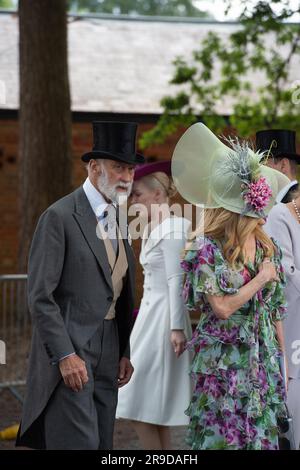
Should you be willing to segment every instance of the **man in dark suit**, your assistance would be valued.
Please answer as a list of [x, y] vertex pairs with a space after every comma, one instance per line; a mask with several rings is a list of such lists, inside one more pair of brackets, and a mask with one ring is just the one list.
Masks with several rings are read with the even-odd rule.
[[35, 448], [58, 449], [111, 449], [118, 389], [129, 381], [133, 371], [130, 361], [129, 340], [132, 322], [134, 283], [134, 260], [132, 250], [128, 242], [127, 229], [118, 225], [118, 200], [130, 194], [136, 163], [143, 163], [144, 158], [136, 153], [135, 142], [137, 125], [133, 123], [93, 122], [94, 150], [83, 155], [82, 159], [87, 165], [88, 177], [83, 185], [48, 208], [41, 216], [34, 235], [29, 257], [28, 276], [28, 290], [29, 306], [33, 321], [33, 335], [27, 382], [27, 390], [17, 444]]
[[276, 202], [289, 203], [293, 198], [293, 194], [299, 188], [299, 184], [297, 180], [297, 169], [300, 162], [300, 156], [296, 150], [296, 132], [289, 130], [263, 130], [256, 133], [256, 149], [266, 153], [268, 157], [267, 165], [283, 173], [290, 179], [290, 183], [277, 194]]

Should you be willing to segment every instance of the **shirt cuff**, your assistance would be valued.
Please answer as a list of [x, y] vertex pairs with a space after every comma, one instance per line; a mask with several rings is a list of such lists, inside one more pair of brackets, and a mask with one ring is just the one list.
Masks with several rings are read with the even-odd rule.
[[74, 351], [73, 353], [71, 353], [67, 355], [62, 357], [57, 361], [55, 361], [51, 362], [51, 365], [56, 365], [61, 361], [66, 358], [76, 354]]
[[65, 356], [61, 357], [58, 361], [59, 362], [64, 359], [71, 356], [77, 354], [74, 352], [72, 353], [71, 353]]

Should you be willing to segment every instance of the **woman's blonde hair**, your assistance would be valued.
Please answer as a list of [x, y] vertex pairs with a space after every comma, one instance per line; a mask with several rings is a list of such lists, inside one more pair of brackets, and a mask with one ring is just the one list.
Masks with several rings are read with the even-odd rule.
[[154, 190], [159, 188], [163, 190], [167, 198], [171, 198], [175, 195], [177, 191], [171, 177], [169, 177], [166, 173], [162, 172], [154, 172], [142, 178], [143, 183], [150, 189]]
[[199, 226], [191, 235], [191, 239], [187, 246], [187, 250], [191, 248], [191, 243], [198, 235], [203, 234], [217, 240], [222, 241], [223, 247], [223, 253], [225, 258], [232, 267], [236, 267], [239, 263], [244, 263], [244, 246], [249, 234], [254, 233], [255, 237], [261, 244], [266, 257], [272, 257], [274, 253], [274, 245], [272, 241], [264, 231], [259, 223], [259, 219], [238, 214], [221, 208], [214, 209], [205, 209]]

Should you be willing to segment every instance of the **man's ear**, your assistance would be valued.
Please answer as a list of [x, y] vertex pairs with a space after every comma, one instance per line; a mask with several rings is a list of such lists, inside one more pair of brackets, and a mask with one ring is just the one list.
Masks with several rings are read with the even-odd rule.
[[92, 159], [90, 161], [90, 167], [93, 173], [98, 173], [100, 169], [100, 174], [102, 173], [102, 169], [101, 165], [96, 161], [98, 160]]
[[290, 163], [290, 160], [289, 159], [285, 157], [286, 158], [281, 159], [281, 169], [283, 170], [287, 170], [289, 173], [291, 169]]

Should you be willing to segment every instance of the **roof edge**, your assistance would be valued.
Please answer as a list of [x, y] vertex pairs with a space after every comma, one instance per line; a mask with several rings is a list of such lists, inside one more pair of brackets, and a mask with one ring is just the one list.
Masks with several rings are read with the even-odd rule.
[[[72, 110], [71, 113], [72, 119], [72, 123], [90, 123], [95, 120], [112, 121], [118, 120], [119, 121], [133, 121], [138, 123], [149, 124], [156, 124], [162, 114], [156, 113], [135, 113], [127, 112], [84, 111], [76, 111]], [[19, 110], [15, 109], [6, 109], [0, 108], [0, 120], [19, 120]], [[229, 122], [229, 115], [224, 114], [220, 116], [222, 116], [228, 124]], [[203, 115], [196, 115], [197, 120], [201, 121], [204, 119]]]
[[[183, 23], [216, 24], [237, 24], [240, 22], [234, 21], [219, 21], [212, 19], [206, 18], [191, 17], [187, 17], [153, 16], [131, 15], [120, 14], [116, 15], [112, 14], [98, 13], [81, 13], [69, 12], [68, 15], [69, 18], [74, 18], [80, 20], [91, 19], [106, 20], [121, 21], [144, 22], [153, 22], [176, 23]], [[18, 9], [4, 9], [0, 11], [0, 15], [18, 14]]]
[[[205, 18], [189, 17], [180, 17], [158, 16], [144, 16], [140, 15], [132, 16], [134, 15], [117, 14], [119, 15], [100, 13], [102, 14], [92, 13], [80, 13], [69, 12], [67, 17], [79, 20], [92, 19], [97, 20], [120, 21], [145, 22], [149, 22], [156, 23], [154, 22], [171, 23], [196, 24], [219, 25], [237, 25], [241, 22], [230, 20], [222, 21], [218, 21], [214, 19]], [[0, 15], [4, 14], [5, 15], [11, 14], [18, 15], [18, 9], [4, 9], [0, 11]], [[287, 24], [294, 26], [299, 26], [299, 22], [284, 22]]]

